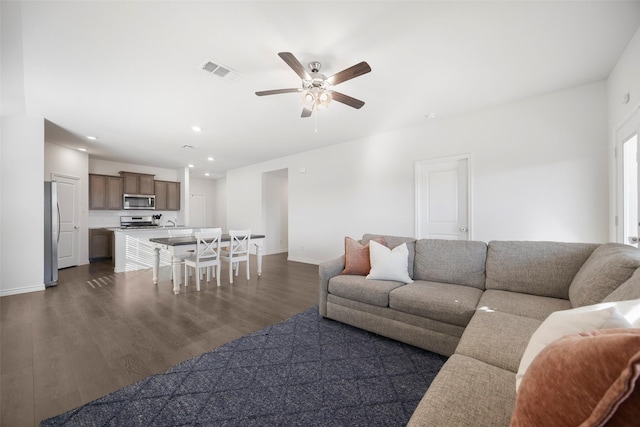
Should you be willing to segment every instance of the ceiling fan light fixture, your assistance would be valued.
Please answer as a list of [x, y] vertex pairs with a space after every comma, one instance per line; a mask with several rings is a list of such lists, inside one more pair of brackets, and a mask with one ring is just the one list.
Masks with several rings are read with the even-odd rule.
[[314, 93], [310, 90], [306, 90], [302, 92], [301, 101], [304, 107], [310, 109], [313, 107], [316, 102], [316, 97]]
[[330, 92], [324, 89], [315, 87], [303, 91], [302, 93], [301, 100], [304, 107], [310, 110], [317, 108], [322, 109], [327, 108], [332, 100], [332, 96]]
[[318, 99], [318, 106], [321, 106], [325, 108], [329, 105], [332, 100], [332, 96], [330, 92], [326, 91], [322, 91], [319, 96]]
[[310, 62], [308, 69], [290, 52], [280, 52], [278, 54], [285, 62], [301, 79], [301, 88], [292, 88], [261, 91], [254, 92], [258, 96], [262, 96], [289, 93], [299, 92], [301, 99], [304, 108], [300, 116], [301, 118], [311, 117], [313, 110], [326, 109], [333, 99], [341, 103], [356, 109], [360, 109], [364, 104], [364, 102], [339, 92], [333, 91], [332, 87], [367, 73], [371, 71], [371, 67], [367, 63], [363, 61], [328, 77], [320, 73], [321, 63], [317, 61]]

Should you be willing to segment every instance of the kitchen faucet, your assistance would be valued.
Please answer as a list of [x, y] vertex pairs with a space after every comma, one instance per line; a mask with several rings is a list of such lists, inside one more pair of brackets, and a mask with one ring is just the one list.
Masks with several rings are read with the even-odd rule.
[[175, 218], [175, 221], [170, 219], [167, 220], [167, 222], [171, 222], [169, 223], [173, 224], [173, 227], [177, 227], [177, 218]]

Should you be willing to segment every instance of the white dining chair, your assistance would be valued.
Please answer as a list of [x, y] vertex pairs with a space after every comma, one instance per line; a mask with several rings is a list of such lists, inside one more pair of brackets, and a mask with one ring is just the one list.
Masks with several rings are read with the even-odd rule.
[[229, 277], [230, 283], [233, 283], [233, 269], [237, 277], [239, 268], [239, 262], [246, 261], [246, 277], [248, 281], [250, 278], [249, 258], [250, 252], [250, 241], [251, 229], [246, 229], [244, 230], [229, 230], [230, 241], [229, 246], [222, 254], [221, 259], [226, 262], [229, 262]]
[[193, 233], [193, 229], [168, 229], [169, 237], [176, 237], [192, 235]]
[[217, 286], [220, 286], [220, 260], [221, 228], [214, 231], [202, 232], [195, 233], [197, 242], [195, 252], [193, 256], [184, 259], [185, 271], [185, 287], [188, 286], [188, 271], [189, 267], [194, 267], [196, 274], [196, 289], [200, 292], [200, 282], [202, 274], [202, 269], [205, 268], [207, 273], [207, 282], [211, 280], [210, 268], [216, 267], [216, 271], [215, 275], [217, 280]]
[[[209, 232], [221, 230], [221, 228], [200, 228], [199, 231], [202, 232]], [[207, 271], [208, 274], [210, 274], [210, 272], [211, 268], [208, 268]], [[214, 276], [215, 278], [215, 270], [213, 270]]]
[[[189, 236], [193, 234], [193, 229], [168, 229], [169, 237], [180, 237]], [[193, 255], [194, 251], [188, 251], [189, 253], [181, 257], [181, 264], [183, 264], [185, 258]], [[173, 279], [173, 269], [171, 269], [170, 278], [171, 279]]]

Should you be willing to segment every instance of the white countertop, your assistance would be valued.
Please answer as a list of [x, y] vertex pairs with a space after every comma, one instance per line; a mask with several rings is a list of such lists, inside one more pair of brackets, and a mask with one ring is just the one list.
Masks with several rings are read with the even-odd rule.
[[205, 227], [197, 226], [191, 226], [179, 225], [177, 226], [151, 226], [129, 227], [120, 227], [106, 228], [110, 230], [117, 232], [140, 231], [151, 231], [166, 230], [189, 229], [199, 229]]

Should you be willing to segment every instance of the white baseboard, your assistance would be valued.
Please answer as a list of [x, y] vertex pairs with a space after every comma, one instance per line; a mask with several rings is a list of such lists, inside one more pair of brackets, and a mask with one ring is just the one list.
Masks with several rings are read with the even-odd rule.
[[[272, 255], [277, 254], [284, 253], [288, 252], [288, 249], [284, 248], [286, 249], [272, 249], [268, 251], [263, 252], [263, 255]], [[254, 252], [255, 254], [255, 251]]]
[[21, 294], [42, 291], [46, 290], [44, 284], [40, 285], [9, 289], [4, 289], [0, 290], [0, 297], [2, 297]]
[[316, 260], [302, 258], [294, 257], [289, 256], [287, 259], [289, 261], [304, 263], [309, 264], [320, 265], [318, 264], [321, 263]]

